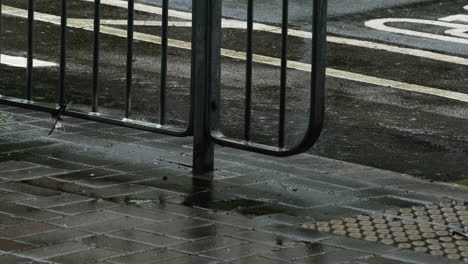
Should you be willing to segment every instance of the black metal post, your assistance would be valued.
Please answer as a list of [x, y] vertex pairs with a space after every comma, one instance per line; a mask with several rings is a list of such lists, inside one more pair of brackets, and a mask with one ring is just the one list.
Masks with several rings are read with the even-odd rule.
[[67, 0], [61, 0], [61, 16], [60, 39], [60, 63], [59, 86], [59, 97], [58, 101], [60, 106], [66, 105], [65, 90], [65, 77], [66, 73], [67, 41]]
[[161, 64], [160, 95], [160, 124], [165, 126], [166, 122], [166, 98], [167, 76], [167, 61], [168, 39], [168, 8], [169, 10], [168, 0], [163, 0], [162, 12], [161, 41]]
[[100, 56], [99, 52], [100, 46], [100, 24], [101, 10], [100, 5], [101, 0], [95, 0], [94, 10], [94, 14], [93, 47], [93, 76], [92, 99], [92, 112], [98, 112], [98, 96], [99, 74], [99, 64]]
[[0, 0], [0, 62], [1, 64], [1, 60], [2, 44], [2, 0]]
[[[193, 1], [193, 33], [192, 66], [194, 67], [193, 76], [194, 79], [192, 83], [194, 92], [193, 113], [194, 128], [193, 151], [193, 174], [203, 174], [213, 171], [214, 163], [214, 145], [210, 139], [211, 122], [210, 113], [211, 103], [210, 88], [219, 81], [219, 55], [221, 23], [221, 0], [208, 0], [206, 1]], [[212, 73], [215, 73], [213, 77]]]
[[126, 87], [125, 96], [126, 100], [125, 109], [125, 118], [129, 119], [131, 110], [131, 91], [132, 87], [133, 69], [133, 44], [134, 22], [134, 0], [128, 0], [127, 28], [127, 63], [126, 68], [127, 66], [126, 77]]

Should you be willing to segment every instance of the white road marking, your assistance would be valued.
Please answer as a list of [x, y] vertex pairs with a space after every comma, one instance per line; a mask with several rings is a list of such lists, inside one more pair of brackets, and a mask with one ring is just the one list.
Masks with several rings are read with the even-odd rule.
[[[406, 55], [424, 58], [456, 64], [468, 65], [468, 59], [462, 57], [447, 55], [435, 52], [427, 51], [411, 48], [407, 48], [367, 41], [332, 36], [328, 36], [326, 41], [333, 43], [368, 48]], [[246, 29], [246, 21], [222, 18], [222, 28], [233, 28]], [[136, 3], [135, 6], [135, 10], [148, 13], [162, 15], [162, 8], [155, 6]], [[254, 23], [254, 30], [258, 31], [262, 31], [279, 34], [281, 33], [281, 28], [260, 23]], [[191, 13], [182, 11], [178, 11], [170, 9], [168, 13], [170, 17], [185, 19], [191, 21], [192, 17]], [[128, 5], [127, 1], [117, 0], [102, 0], [101, 4], [127, 9]], [[312, 39], [312, 32], [290, 29], [288, 35], [301, 38]], [[88, 2], [94, 2], [94, 0], [81, 0]], [[464, 7], [468, 11], [468, 5]]]
[[456, 37], [453, 37], [435, 34], [393, 27], [385, 25], [388, 23], [406, 23], [425, 24], [427, 25], [444, 27], [452, 29], [463, 29], [468, 30], [468, 25], [464, 24], [450, 23], [441, 21], [429, 20], [418, 19], [400, 18], [386, 18], [382, 19], [378, 19], [372, 20], [365, 22], [366, 26], [374, 29], [384, 31], [401, 34], [420, 37], [433, 39], [452, 42], [466, 44], [468, 44], [468, 39]]
[[[437, 96], [464, 102], [468, 102], [468, 95], [461, 93], [443, 90], [435, 88], [417, 85], [401, 82], [349, 72], [328, 68], [327, 73], [328, 76], [365, 83], [373, 85], [386, 87], [425, 94]], [[258, 63], [275, 66], [281, 66], [281, 60], [278, 58], [254, 54], [252, 59]], [[88, 20], [78, 19], [69, 19], [68, 24], [69, 27], [83, 29], [89, 31], [93, 31], [93, 25]], [[156, 44], [161, 44], [161, 37], [139, 32], [134, 32], [134, 39]], [[60, 17], [43, 13], [35, 12], [35, 19], [39, 21], [60, 25]], [[101, 26], [101, 33], [127, 38], [127, 31], [125, 30], [106, 26]], [[27, 18], [27, 10], [20, 9], [7, 6], [3, 6], [3, 10], [4, 14], [25, 18]], [[241, 60], [245, 60], [246, 56], [246, 52], [234, 51], [235, 50], [221, 49], [221, 55], [223, 56]], [[293, 61], [288, 61], [288, 68], [302, 71], [311, 72], [311, 64]], [[168, 42], [169, 46], [189, 50], [191, 49], [191, 43], [179, 40], [169, 39]]]
[[[27, 68], [27, 59], [23, 57], [4, 55], [6, 54], [0, 54], [0, 64], [3, 64], [15, 67]], [[33, 59], [33, 65], [35, 68], [38, 67], [53, 67], [58, 66], [58, 64], [51, 62]]]
[[437, 19], [440, 21], [451, 22], [455, 21], [464, 22], [468, 22], [468, 15], [460, 14], [456, 14], [458, 15], [453, 15]]

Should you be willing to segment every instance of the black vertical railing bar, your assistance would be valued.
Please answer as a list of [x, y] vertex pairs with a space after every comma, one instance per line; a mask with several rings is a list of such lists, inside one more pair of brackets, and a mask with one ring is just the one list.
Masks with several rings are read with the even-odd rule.
[[162, 14], [161, 37], [161, 56], [160, 89], [160, 124], [165, 126], [166, 120], [166, 99], [167, 77], [167, 60], [168, 38], [168, 11], [169, 7], [168, 4], [168, 0], [163, 0], [162, 9]]
[[33, 62], [33, 46], [34, 24], [34, 1], [36, 0], [29, 0], [28, 2], [27, 35], [27, 75], [26, 94], [26, 98], [27, 102], [32, 100], [32, 96]]
[[93, 37], [93, 79], [92, 84], [93, 82], [92, 91], [92, 113], [96, 113], [99, 111], [98, 106], [98, 95], [99, 75], [99, 71], [100, 51], [99, 53], [100, 45], [100, 27], [101, 5], [101, 0], [95, 0], [94, 5], [94, 14]]
[[252, 91], [252, 68], [253, 46], [252, 42], [253, 38], [253, 15], [254, 9], [253, 4], [253, 0], [248, 0], [247, 7], [247, 28], [246, 51], [246, 64], [245, 97], [245, 102], [244, 125], [244, 140], [248, 141], [250, 140], [251, 120]]
[[61, 0], [61, 11], [60, 46], [60, 59], [59, 90], [59, 98], [58, 102], [60, 106], [64, 106], [66, 104], [65, 93], [65, 79], [66, 69], [67, 35], [67, 0]]
[[133, 33], [134, 27], [134, 0], [128, 0], [128, 4], [127, 27], [127, 57], [126, 82], [125, 101], [126, 99], [125, 106], [125, 117], [127, 120], [130, 116], [131, 106], [131, 93], [132, 85], [133, 71], [132, 73], [133, 67]]
[[2, 46], [2, 0], [0, 0], [0, 64], [1, 62]]
[[286, 108], [286, 99], [287, 77], [287, 66], [288, 58], [287, 60], [288, 42], [288, 30], [289, 8], [289, 0], [282, 0], [282, 40], [281, 57], [280, 92], [279, 121], [278, 144], [279, 148], [283, 148], [285, 143], [285, 130]]

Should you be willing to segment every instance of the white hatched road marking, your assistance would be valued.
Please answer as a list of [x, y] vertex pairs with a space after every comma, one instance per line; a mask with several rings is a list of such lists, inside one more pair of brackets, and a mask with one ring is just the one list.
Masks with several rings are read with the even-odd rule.
[[[468, 102], [468, 95], [466, 94], [429, 87], [396, 81], [355, 73], [329, 68], [327, 68], [327, 75], [332, 77], [355, 81], [385, 87], [437, 96], [464, 102]], [[92, 19], [68, 19], [67, 25], [70, 27], [93, 31]], [[255, 54], [253, 54], [253, 60], [258, 63], [275, 66], [281, 66], [281, 60], [277, 58]], [[134, 32], [134, 39], [156, 44], [161, 44], [161, 38], [157, 36], [138, 32]], [[60, 25], [60, 17], [53, 15], [35, 12], [35, 20]], [[7, 6], [3, 5], [3, 14], [19, 17], [27, 18], [27, 10]], [[127, 38], [127, 32], [126, 30], [105, 26], [101, 26], [101, 33]], [[230, 58], [245, 60], [247, 53], [226, 49], [221, 49], [221, 55]], [[288, 61], [288, 68], [309, 72], [312, 70], [310, 64], [293, 61]], [[191, 43], [179, 40], [169, 39], [168, 45], [174, 47], [189, 50], [191, 49]], [[154, 11], [154, 14], [162, 10], [157, 7], [139, 4], [135, 4], [135, 10], [145, 7], [144, 11]], [[170, 10], [169, 15], [188, 18], [185, 12]], [[125, 3], [121, 8], [126, 8], [126, 2], [118, 0], [103, 0], [103, 4], [114, 3]], [[148, 23], [148, 25], [160, 23], [160, 21], [135, 21], [135, 25]], [[109, 23], [112, 24], [122, 23], [122, 20], [117, 20]], [[468, 65], [468, 59], [458, 58], [464, 60], [462, 64]], [[392, 49], [399, 48], [389, 45], [385, 45]], [[245, 22], [239, 21], [235, 23], [245, 25]], [[187, 26], [186, 22], [182, 22], [181, 26]], [[177, 22], [172, 22], [172, 25], [176, 26]], [[257, 28], [263, 27], [260, 23]], [[443, 55], [447, 57], [452, 57], [454, 56]], [[86, 2], [92, 0], [82, 0]], [[265, 25], [267, 28], [272, 26]], [[402, 53], [409, 55], [413, 54]], [[408, 49], [404, 49], [408, 52]]]

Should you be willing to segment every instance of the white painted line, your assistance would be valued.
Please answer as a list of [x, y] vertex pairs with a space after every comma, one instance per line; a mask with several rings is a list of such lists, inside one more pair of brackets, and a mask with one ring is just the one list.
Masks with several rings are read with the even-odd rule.
[[[12, 56], [1, 54], [0, 55], [0, 64], [4, 64], [9, 66], [25, 68], [27, 67], [27, 59], [23, 57]], [[33, 65], [35, 68], [38, 67], [53, 67], [58, 66], [58, 64], [51, 62], [33, 59]]]
[[453, 15], [437, 19], [440, 21], [451, 22], [456, 21], [468, 23], [468, 15], [460, 14], [456, 14], [458, 15]]
[[[369, 84], [430, 95], [442, 97], [464, 102], [468, 102], [468, 95], [466, 94], [429, 87], [417, 85], [401, 82], [349, 72], [328, 68], [327, 75], [332, 77], [360, 82]], [[253, 60], [258, 63], [274, 66], [281, 66], [281, 60], [277, 58], [255, 54], [253, 54]], [[156, 44], [161, 44], [161, 37], [139, 32], [134, 32], [134, 39]], [[68, 23], [69, 27], [93, 31], [93, 25], [84, 20], [70, 19]], [[60, 17], [41, 13], [35, 12], [35, 16], [36, 20], [60, 25]], [[127, 38], [127, 31], [122, 29], [114, 28], [102, 25], [101, 30], [102, 33]], [[221, 49], [221, 55], [226, 57], [243, 60], [246, 60], [246, 53], [227, 49]], [[6, 6], [2, 6], [4, 14], [27, 18], [27, 10], [19, 9]], [[293, 61], [288, 61], [288, 68], [302, 71], [311, 72], [311, 64]], [[189, 50], [191, 49], [191, 43], [179, 40], [169, 39], [168, 42], [169, 46]]]
[[[159, 27], [163, 25], [161, 21], [147, 20], [134, 20], [134, 26], [155, 26]], [[101, 22], [102, 25], [115, 25], [126, 26], [128, 21], [125, 19], [118, 19], [112, 20], [106, 19], [102, 19]], [[193, 22], [168, 21], [168, 26], [171, 27], [191, 27]], [[86, 24], [88, 25], [93, 24], [94, 20], [92, 19], [85, 19], [69, 18], [68, 21], [72, 21], [72, 23], [80, 23], [84, 25]]]
[[450, 23], [441, 21], [429, 20], [418, 19], [400, 18], [386, 18], [382, 19], [378, 19], [372, 20], [365, 22], [366, 26], [374, 29], [384, 31], [401, 34], [420, 37], [433, 39], [451, 42], [457, 43], [468, 44], [468, 39], [441, 35], [399, 28], [387, 26], [386, 23], [405, 23], [424, 24], [432, 26], [437, 26], [449, 28], [454, 29], [468, 29], [468, 25], [464, 24]]
[[[411, 48], [407, 48], [373, 42], [347, 38], [331, 36], [327, 36], [327, 41], [333, 43], [368, 48], [406, 55], [424, 58], [456, 64], [468, 65], [468, 59], [462, 57], [447, 55], [435, 52], [427, 51]], [[222, 28], [229, 28], [246, 29], [246, 22], [240, 20], [228, 19], [222, 18]], [[135, 4], [135, 10], [148, 13], [162, 15], [162, 8], [156, 6], [141, 4]], [[254, 23], [254, 30], [259, 31], [263, 31], [277, 34], [281, 34], [281, 28], [260, 23]], [[192, 13], [169, 9], [169, 16], [172, 17], [184, 19], [191, 21], [192, 17]], [[312, 32], [290, 29], [288, 35], [301, 38], [312, 39]], [[102, 0], [101, 3], [107, 5], [127, 9], [128, 5], [126, 1], [118, 0]], [[81, 0], [88, 2], [94, 2], [94, 0]], [[468, 5], [464, 7], [468, 11]]]

